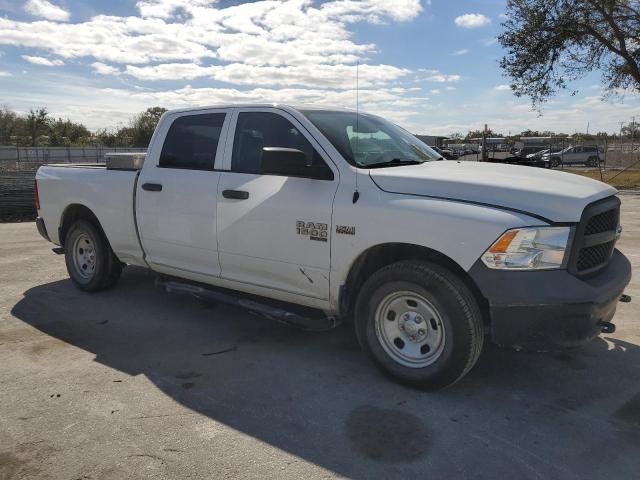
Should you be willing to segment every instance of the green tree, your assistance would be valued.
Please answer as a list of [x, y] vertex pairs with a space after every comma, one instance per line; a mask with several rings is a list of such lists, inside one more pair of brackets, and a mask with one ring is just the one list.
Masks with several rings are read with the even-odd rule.
[[50, 122], [49, 127], [49, 144], [52, 146], [62, 146], [83, 144], [86, 139], [91, 136], [91, 132], [82, 124], [73, 122], [68, 119], [57, 118], [59, 119]]
[[622, 135], [629, 138], [633, 137], [637, 139], [640, 139], [640, 124], [636, 122], [632, 122], [627, 124], [627, 125], [622, 127]]
[[640, 2], [636, 0], [508, 0], [505, 15], [504, 32], [497, 38], [507, 52], [500, 62], [500, 66], [511, 81], [511, 87], [516, 96], [528, 96], [536, 106], [560, 90], [568, 88], [568, 83], [583, 77], [593, 71], [601, 71], [603, 84], [608, 95], [624, 89], [640, 90]]
[[[477, 138], [482, 138], [483, 134], [484, 134], [484, 130], [476, 130], [472, 131], [469, 131], [467, 135], [466, 134], [466, 139]], [[504, 136], [497, 132], [492, 131], [492, 129], [488, 128], [486, 134], [486, 138], [496, 138], [500, 137], [500, 138], [504, 137]]]
[[40, 136], [48, 134], [50, 120], [48, 116], [48, 112], [46, 108], [40, 108], [36, 110], [31, 109], [26, 118], [26, 125], [29, 142], [29, 146], [37, 146]]
[[122, 136], [130, 136], [132, 146], [141, 147], [147, 147], [150, 141], [156, 126], [161, 117], [167, 110], [167, 109], [160, 107], [151, 107], [144, 112], [135, 116], [132, 120], [128, 129], [121, 129]]
[[12, 137], [17, 135], [19, 126], [20, 120], [17, 114], [9, 109], [9, 108], [5, 106], [0, 109], [0, 145], [10, 145], [12, 142]]

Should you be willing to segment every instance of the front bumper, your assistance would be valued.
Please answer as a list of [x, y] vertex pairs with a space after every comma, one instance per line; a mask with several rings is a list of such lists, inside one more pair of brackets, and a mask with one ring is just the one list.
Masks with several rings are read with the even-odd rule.
[[602, 329], [600, 322], [609, 322], [614, 315], [620, 297], [631, 278], [631, 265], [624, 255], [615, 250], [608, 265], [594, 276], [587, 278], [579, 278], [564, 270], [532, 271], [526, 272], [491, 270], [478, 260], [469, 273], [489, 304], [492, 341], [498, 345], [540, 350], [560, 346], [572, 346], [594, 338]]

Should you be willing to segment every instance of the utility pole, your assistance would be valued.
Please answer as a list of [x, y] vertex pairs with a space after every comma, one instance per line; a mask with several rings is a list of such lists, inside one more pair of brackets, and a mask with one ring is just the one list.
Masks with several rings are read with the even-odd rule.
[[486, 139], [488, 132], [488, 125], [484, 123], [484, 128], [482, 136], [482, 161], [486, 162], [487, 160], [488, 162], [488, 156]]

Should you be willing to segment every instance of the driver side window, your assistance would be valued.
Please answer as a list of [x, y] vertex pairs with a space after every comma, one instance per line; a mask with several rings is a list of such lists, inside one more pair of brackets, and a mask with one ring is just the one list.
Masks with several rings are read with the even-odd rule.
[[263, 149], [268, 147], [283, 148], [299, 150], [305, 153], [308, 165], [325, 165], [322, 159], [308, 140], [290, 121], [278, 114], [267, 112], [241, 112], [238, 117], [234, 139], [231, 167], [231, 171], [242, 173], [263, 174], [262, 163]]

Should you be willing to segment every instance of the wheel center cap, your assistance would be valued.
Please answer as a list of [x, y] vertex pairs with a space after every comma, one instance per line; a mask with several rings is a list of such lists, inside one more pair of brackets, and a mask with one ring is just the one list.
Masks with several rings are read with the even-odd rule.
[[415, 322], [414, 320], [410, 320], [405, 323], [405, 330], [407, 334], [411, 335], [415, 335], [418, 331], [418, 326]]
[[426, 323], [419, 313], [411, 311], [405, 313], [401, 318], [400, 327], [404, 334], [413, 342], [421, 341], [427, 335]]

